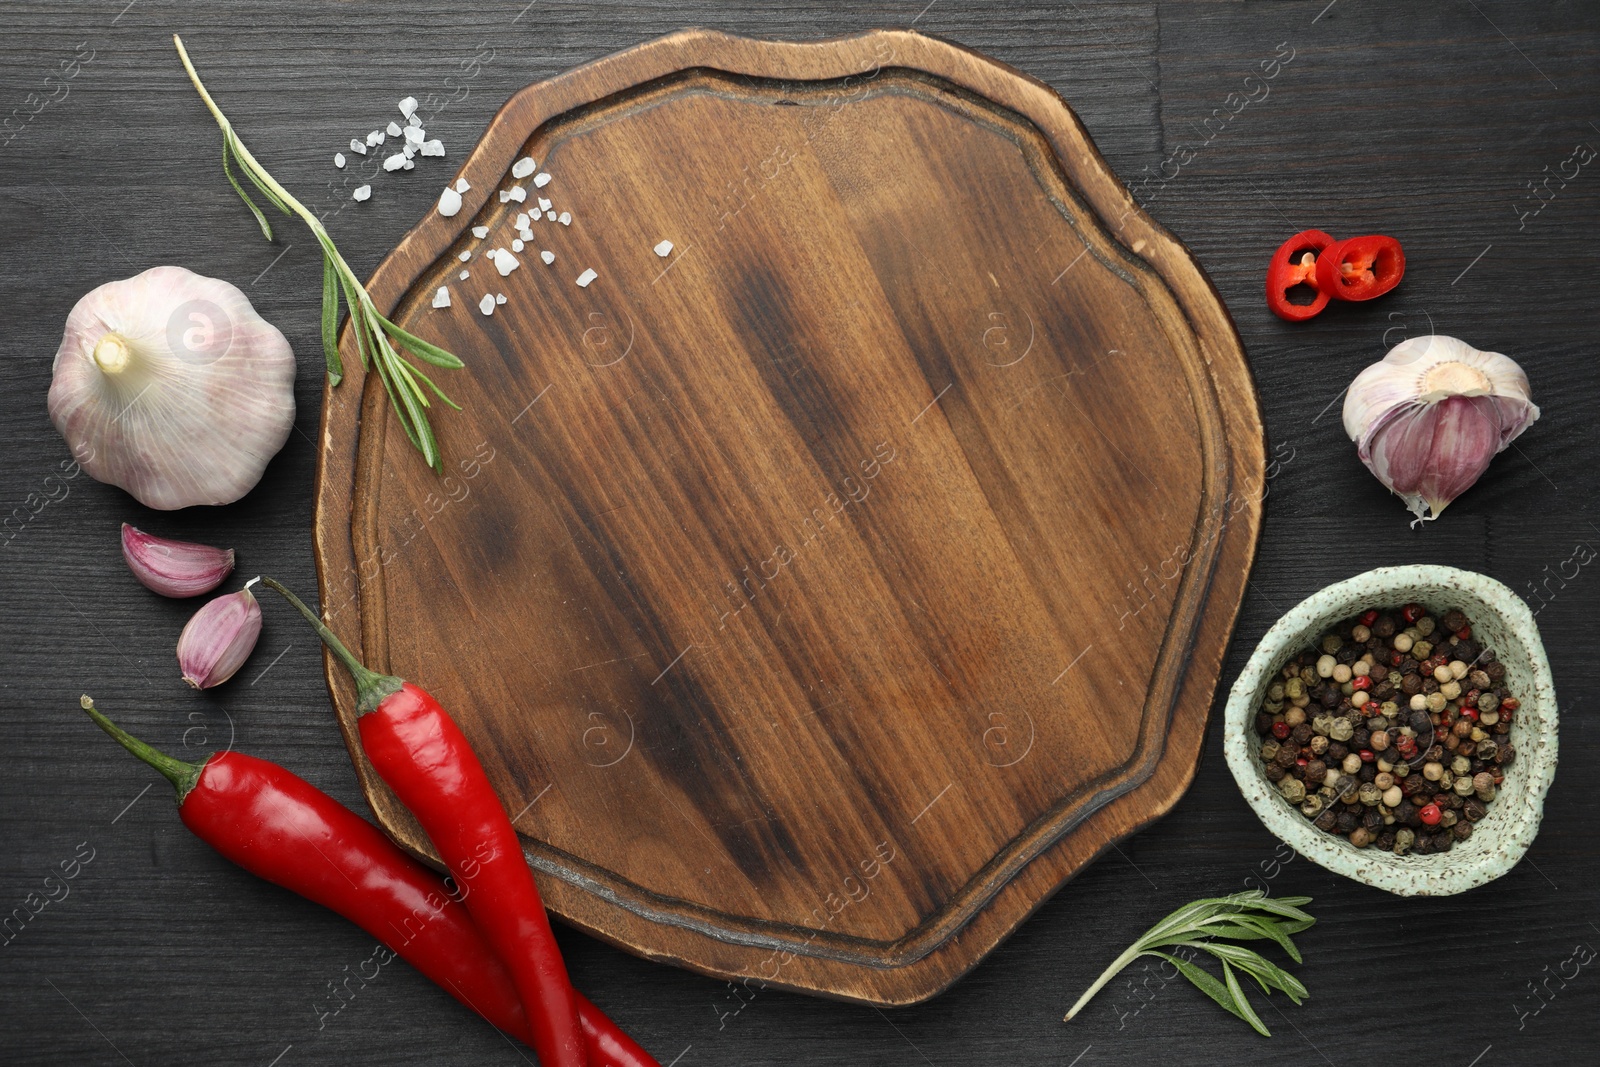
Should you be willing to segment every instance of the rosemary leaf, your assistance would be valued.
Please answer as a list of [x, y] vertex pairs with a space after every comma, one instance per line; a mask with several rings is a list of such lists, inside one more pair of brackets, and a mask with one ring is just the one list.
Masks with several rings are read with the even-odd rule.
[[233, 173], [231, 159], [231, 137], [224, 137], [222, 157], [225, 175], [233, 188], [254, 216], [264, 235], [269, 242], [275, 239], [269, 221], [240, 184]]
[[1222, 965], [1224, 979], [1228, 993], [1232, 996], [1240, 1014], [1251, 1026], [1264, 1036], [1270, 1037], [1271, 1033], [1261, 1021], [1251, 1005], [1228, 962], [1224, 958]]
[[424, 340], [410, 333], [379, 314], [376, 321], [388, 334], [419, 358], [434, 365], [449, 369], [460, 369], [464, 365], [459, 359], [445, 349]]
[[324, 271], [321, 331], [329, 381], [336, 387], [343, 379], [342, 361], [338, 351], [337, 331], [339, 306], [339, 286], [336, 269], [331, 258], [324, 253]]

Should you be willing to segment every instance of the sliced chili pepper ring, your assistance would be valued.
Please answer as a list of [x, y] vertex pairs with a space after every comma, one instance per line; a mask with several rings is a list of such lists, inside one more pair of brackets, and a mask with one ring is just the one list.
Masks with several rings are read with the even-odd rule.
[[[1333, 236], [1314, 229], [1297, 233], [1279, 246], [1269, 265], [1266, 278], [1266, 296], [1269, 309], [1286, 321], [1302, 321], [1312, 318], [1323, 310], [1330, 300], [1328, 293], [1319, 289], [1316, 277], [1318, 264], [1327, 248], [1335, 243]], [[1307, 304], [1294, 303], [1289, 298], [1289, 292], [1299, 285], [1305, 285], [1318, 290], [1315, 299]]]
[[1346, 301], [1362, 301], [1372, 299], [1393, 289], [1404, 276], [1405, 259], [1401, 244], [1393, 238], [1381, 235], [1367, 235], [1340, 240], [1324, 250], [1316, 261], [1316, 285], [1319, 291], [1335, 299]]

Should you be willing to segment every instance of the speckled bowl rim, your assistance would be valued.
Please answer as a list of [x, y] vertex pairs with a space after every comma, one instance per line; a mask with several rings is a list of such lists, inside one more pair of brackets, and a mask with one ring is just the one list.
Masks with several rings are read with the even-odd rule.
[[[1459, 893], [1499, 878], [1519, 862], [1536, 836], [1557, 762], [1558, 714], [1551, 669], [1531, 610], [1510, 588], [1488, 576], [1441, 565], [1407, 565], [1374, 569], [1318, 590], [1282, 617], [1267, 631], [1231, 690], [1225, 713], [1224, 751], [1228, 766], [1248, 803], [1267, 828], [1303, 856], [1336, 873], [1401, 896], [1438, 896]], [[1283, 664], [1332, 625], [1369, 607], [1396, 607], [1415, 600], [1434, 612], [1460, 607], [1503, 664], [1521, 703], [1510, 736], [1518, 751], [1499, 796], [1470, 839], [1445, 853], [1401, 857], [1371, 848], [1358, 849], [1344, 839], [1317, 829], [1266, 779], [1253, 719], [1268, 686]]]

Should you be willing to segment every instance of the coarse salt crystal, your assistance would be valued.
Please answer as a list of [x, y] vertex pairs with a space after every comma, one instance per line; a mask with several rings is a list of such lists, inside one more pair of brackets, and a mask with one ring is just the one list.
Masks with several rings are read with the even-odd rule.
[[467, 280], [470, 276], [470, 271], [465, 269], [459, 272], [458, 278], [461, 280]]
[[451, 306], [451, 300], [448, 288], [444, 286], [440, 286], [437, 290], [432, 301], [432, 307], [437, 308], [446, 308]]
[[570, 226], [572, 219], [570, 212], [562, 212], [557, 221], [564, 226]]
[[509, 202], [511, 198], [510, 193], [506, 190], [501, 190], [498, 192], [499, 202], [504, 203]]
[[674, 246], [670, 240], [664, 240], [654, 246], [654, 252], [660, 257], [667, 257], [671, 252]]
[[509, 190], [510, 200], [520, 203], [525, 202], [527, 195], [527, 191], [522, 187], [516, 186]]
[[536, 162], [531, 157], [523, 157], [515, 162], [512, 167], [512, 176], [518, 179], [526, 178], [533, 173], [537, 166]]
[[367, 147], [364, 142], [356, 138], [352, 138], [350, 142], [350, 147], [352, 151], [362, 155], [367, 155]]
[[446, 187], [440, 195], [438, 203], [438, 211], [442, 216], [449, 217], [456, 215], [462, 207], [462, 199], [459, 193], [452, 188]]
[[414, 97], [408, 96], [399, 101], [398, 107], [402, 114], [409, 119], [416, 111], [418, 104], [418, 100]]
[[455, 183], [454, 188], [459, 192], [463, 193], [470, 190], [471, 186], [464, 177], [459, 177]]
[[402, 154], [405, 159], [409, 160], [413, 158], [417, 151], [416, 146], [410, 143], [405, 143], [402, 148]]
[[414, 160], [407, 156], [403, 165], [403, 169], [408, 171], [414, 169], [415, 165]]
[[518, 232], [518, 237], [525, 242], [532, 242], [534, 239], [531, 229], [525, 228]]
[[597, 273], [592, 269], [586, 269], [576, 280], [576, 284], [580, 287], [586, 287], [597, 278]]
[[470, 250], [465, 250], [458, 254], [458, 261], [465, 262], [470, 260], [472, 254]]
[[474, 236], [480, 239], [486, 238], [489, 232], [487, 226], [474, 226], [471, 230]]
[[400, 126], [395, 122], [391, 121], [386, 128], [387, 134], [391, 136], [399, 136], [402, 131]]
[[495, 253], [491, 253], [492, 261], [499, 273], [503, 277], [507, 276], [519, 267], [520, 263], [511, 252], [498, 248]]
[[423, 142], [421, 146], [421, 155], [431, 157], [441, 157], [445, 156], [445, 150], [441, 139], [432, 139]]
[[502, 305], [507, 302], [506, 296], [502, 293], [496, 293], [495, 300], [496, 304]]
[[525, 212], [520, 212], [515, 216], [514, 227], [519, 230], [527, 228], [529, 221], [529, 215]]
[[341, 153], [335, 153], [334, 158], [334, 164], [336, 167], [341, 169], [345, 167], [346, 163], [345, 156]]
[[524, 241], [519, 238], [512, 241], [511, 246], [513, 252], [522, 252], [525, 247]]
[[555, 260], [555, 256], [553, 252], [546, 250], [540, 252], [540, 256], [544, 263], [548, 265], [553, 263]]
[[408, 117], [408, 126], [421, 128], [422, 122], [420, 115], [414, 113]]
[[407, 126], [403, 132], [406, 142], [413, 145], [420, 147], [425, 139], [425, 133], [421, 128], [414, 126]]
[[550, 174], [546, 172], [540, 172], [534, 179], [535, 186], [541, 188], [548, 184], [552, 180]]
[[537, 201], [540, 211], [549, 211], [553, 206], [552, 202], [548, 199], [540, 197]]
[[486, 294], [479, 303], [478, 307], [481, 313], [486, 316], [492, 316], [496, 303], [494, 296], [490, 294]]
[[371, 195], [371, 185], [362, 185], [354, 190], [352, 194], [353, 199], [359, 202], [368, 200]]
[[369, 147], [383, 144], [385, 139], [385, 134], [380, 130], [374, 130], [369, 133], [366, 138], [366, 143]]
[[557, 221], [557, 216], [555, 212], [551, 211], [546, 211], [546, 220], [553, 222]]
[[402, 153], [397, 153], [385, 158], [382, 163], [383, 169], [387, 172], [392, 172], [401, 169], [406, 161], [406, 156]]

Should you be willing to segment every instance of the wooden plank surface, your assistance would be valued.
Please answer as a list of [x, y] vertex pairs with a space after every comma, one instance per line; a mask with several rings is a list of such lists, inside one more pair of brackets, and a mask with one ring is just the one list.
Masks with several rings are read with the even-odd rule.
[[[232, 117], [281, 180], [333, 211], [347, 202], [328, 157], [409, 93], [433, 98], [428, 127], [461, 153], [519, 87], [688, 24], [772, 37], [816, 37], [896, 24], [949, 37], [1045, 80], [1069, 100], [1116, 172], [1198, 256], [1238, 322], [1262, 396], [1275, 468], [1259, 558], [1223, 674], [1231, 679], [1266, 626], [1308, 592], [1374, 565], [1427, 560], [1482, 570], [1524, 592], [1538, 607], [1568, 724], [1563, 764], [1529, 859], [1501, 881], [1450, 901], [1399, 901], [1283, 856], [1237, 795], [1212, 734], [1193, 788], [1169, 816], [1084, 871], [964, 981], [928, 1005], [884, 1012], [707, 980], [560, 930], [577, 981], [667, 1063], [694, 1064], [1146, 1063], [1163, 1055], [1222, 1065], [1269, 1053], [1338, 1064], [1394, 1056], [1394, 1030], [1355, 1022], [1352, 990], [1403, 991], [1421, 974], [1472, 973], [1421, 1032], [1445, 1063], [1589, 1062], [1600, 1052], [1600, 984], [1588, 967], [1540, 1001], [1530, 991], [1583, 944], [1598, 947], [1595, 760], [1583, 744], [1585, 710], [1600, 697], [1590, 569], [1568, 562], [1596, 538], [1593, 415], [1600, 391], [1591, 327], [1600, 195], [1587, 169], [1533, 216], [1529, 190], [1583, 142], [1596, 145], [1598, 15], [1590, 6], [1493, 3], [1397, 8], [1373, 3], [1024, 5], [917, 1], [854, 12], [823, 4], [282, 5], [192, 9], [174, 4], [9, 4], [1, 15], [5, 109], [20, 107], [81, 41], [96, 58], [0, 152], [0, 289], [8, 300], [0, 500], [28, 516], [0, 558], [0, 635], [10, 767], [0, 782], [0, 883], [14, 907], [85, 840], [95, 852], [63, 902], [50, 905], [0, 952], [0, 1055], [9, 1063], [523, 1062], [517, 1051], [401, 965], [384, 966], [340, 1011], [328, 987], [366, 968], [373, 945], [356, 930], [236, 871], [181, 829], [160, 787], [82, 722], [73, 702], [86, 689], [155, 742], [191, 756], [225, 743], [286, 763], [352, 805], [362, 801], [347, 755], [330, 732], [319, 658], [296, 624], [274, 617], [253, 660], [229, 688], [200, 697], [179, 687], [170, 649], [188, 609], [132, 586], [113, 546], [124, 518], [160, 531], [164, 519], [85, 479], [47, 483], [67, 453], [44, 415], [43, 397], [66, 310], [91, 286], [167, 261], [235, 281], [290, 338], [301, 360], [299, 429], [257, 490], [235, 507], [181, 517], [183, 534], [236, 546], [243, 567], [311, 586], [310, 486], [318, 425], [317, 262], [302, 231], [267, 246], [217, 174], [217, 134], [174, 63], [167, 34], [180, 29]], [[1440, 523], [1412, 532], [1399, 505], [1361, 468], [1337, 424], [1337, 395], [1356, 371], [1428, 324], [1522, 360], [1545, 416]], [[1264, 1016], [1277, 1036], [1265, 1044], [1187, 986], [1132, 972], [1072, 1025], [1058, 1017], [1099, 968], [1151, 921], [1193, 896], [1239, 888], [1251, 877], [1318, 900], [1302, 975], [1319, 1001]], [[1391, 297], [1301, 328], [1276, 322], [1260, 303], [1261, 267], [1282, 236], [1305, 227], [1394, 234], [1407, 244], [1409, 277]], [[328, 223], [357, 270], [369, 271], [430, 206], [437, 183], [392, 178], [360, 212], [345, 206]], [[1282, 43], [1295, 50], [1263, 99], [1221, 123], [1218, 110]], [[1467, 949], [1434, 933], [1461, 924], [1467, 906], [1491, 929]]]

